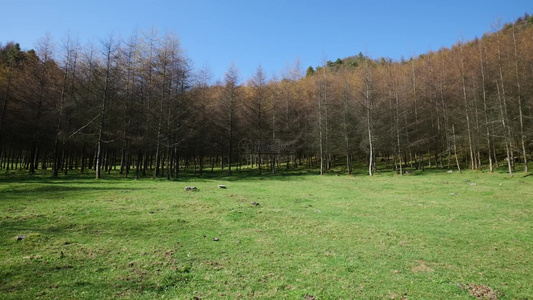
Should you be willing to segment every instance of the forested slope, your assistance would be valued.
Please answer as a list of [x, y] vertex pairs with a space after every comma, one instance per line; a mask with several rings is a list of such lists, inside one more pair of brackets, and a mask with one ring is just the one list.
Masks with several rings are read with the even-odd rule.
[[460, 41], [450, 49], [445, 48], [407, 60], [395, 61], [385, 58], [372, 59], [362, 54], [308, 69], [304, 78], [298, 64], [278, 77], [270, 80], [260, 66], [252, 79], [240, 79], [237, 66], [230, 66], [222, 82], [211, 84], [208, 70], [194, 70], [175, 34], [160, 35], [154, 29], [123, 40], [109, 38], [97, 45], [82, 46], [72, 38], [56, 45], [49, 36], [39, 40], [34, 50], [24, 51], [13, 41], [0, 47], [0, 165], [2, 169], [24, 168], [33, 173], [38, 168], [52, 168], [54, 175], [73, 169], [96, 170], [96, 176], [115, 169], [126, 175], [175, 178], [184, 167], [200, 173], [222, 166], [230, 171], [246, 163], [261, 172], [294, 167], [319, 168], [322, 173], [339, 166], [351, 174], [354, 165], [364, 163], [371, 175], [376, 171], [376, 161], [403, 174], [405, 167], [423, 169], [427, 167], [484, 169], [505, 168], [511, 175], [515, 169], [526, 171], [533, 147], [533, 17], [526, 16], [472, 41]]

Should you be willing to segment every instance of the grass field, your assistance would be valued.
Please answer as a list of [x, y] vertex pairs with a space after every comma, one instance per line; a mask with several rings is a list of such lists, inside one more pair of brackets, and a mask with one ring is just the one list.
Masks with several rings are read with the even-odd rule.
[[[440, 170], [403, 176], [382, 174], [374, 177], [294, 174], [286, 176], [185, 177], [177, 181], [143, 179], [138, 181], [111, 176], [97, 181], [90, 175], [70, 175], [56, 180], [43, 176], [0, 175], [0, 299], [95, 299], [118, 298], [153, 299], [270, 298], [293, 299], [473, 299], [475, 294], [492, 299], [531, 299], [533, 295], [533, 176], [494, 174], [471, 172], [450, 174]], [[183, 191], [185, 186], [197, 186], [198, 192]], [[218, 184], [225, 184], [228, 189], [217, 189]]]

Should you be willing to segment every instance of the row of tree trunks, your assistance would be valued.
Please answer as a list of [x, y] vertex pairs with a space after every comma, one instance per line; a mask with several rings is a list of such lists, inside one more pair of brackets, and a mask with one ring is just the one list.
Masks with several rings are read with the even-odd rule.
[[[13, 43], [0, 47], [0, 156], [5, 169], [10, 168], [14, 159], [16, 167], [34, 172], [38, 168], [52, 168], [52, 176], [58, 176], [61, 171], [95, 169], [97, 178], [118, 168], [121, 175], [129, 176], [134, 168], [136, 177], [175, 178], [182, 172], [201, 174], [218, 166], [228, 173], [242, 170], [247, 163], [261, 174], [291, 168], [292, 160], [302, 160], [296, 165], [320, 169], [320, 175], [341, 167], [349, 174], [363, 163], [369, 175], [375, 174], [378, 162], [401, 174], [408, 168], [423, 170], [428, 167], [478, 169], [487, 168], [490, 173], [503, 165], [511, 176], [517, 169], [527, 172], [533, 146], [528, 139], [533, 129], [531, 106], [533, 63], [530, 17], [472, 41], [458, 43], [450, 48], [396, 61], [386, 58], [372, 59], [362, 54], [308, 69], [305, 78], [297, 62], [282, 72], [280, 77], [268, 78], [260, 66], [250, 80], [241, 83], [236, 65], [231, 65], [221, 81], [212, 81], [207, 70], [192, 70], [174, 34], [160, 35], [153, 29], [125, 40], [107, 39], [98, 44], [81, 47], [75, 41], [64, 43], [58, 52], [49, 38], [39, 41], [36, 51], [23, 51]], [[241, 151], [239, 143], [242, 139], [266, 143], [281, 141], [292, 155], [272, 155], [266, 150]]]

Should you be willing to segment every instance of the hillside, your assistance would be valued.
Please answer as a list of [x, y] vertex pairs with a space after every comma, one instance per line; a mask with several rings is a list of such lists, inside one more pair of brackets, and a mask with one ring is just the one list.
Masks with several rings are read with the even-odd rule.
[[472, 41], [461, 41], [449, 49], [444, 48], [409, 60], [394, 61], [390, 59], [365, 57], [362, 53], [307, 70], [307, 77], [300, 77], [301, 69], [289, 72], [280, 80], [269, 80], [261, 69], [243, 84], [239, 84], [237, 67], [231, 66], [222, 82], [210, 86], [204, 73], [192, 69], [177, 37], [171, 34], [151, 38], [148, 46], [146, 37], [133, 37], [127, 42], [109, 39], [96, 46], [83, 47], [71, 39], [59, 48], [48, 39], [41, 40], [35, 50], [23, 51], [14, 41], [0, 47], [0, 97], [1, 101], [0, 166], [4, 169], [22, 168], [32, 173], [39, 168], [52, 168], [54, 176], [71, 169], [96, 170], [96, 177], [115, 170], [125, 175], [176, 178], [180, 172], [188, 170], [200, 174], [215, 167], [224, 167], [229, 173], [246, 165], [257, 169], [258, 173], [296, 168], [317, 169], [321, 174], [338, 167], [350, 174], [357, 163], [364, 163], [370, 175], [378, 171], [376, 161], [402, 175], [407, 170], [432, 168], [489, 170], [504, 169], [512, 175], [515, 170], [527, 172], [533, 146], [533, 102], [533, 17], [526, 16]]

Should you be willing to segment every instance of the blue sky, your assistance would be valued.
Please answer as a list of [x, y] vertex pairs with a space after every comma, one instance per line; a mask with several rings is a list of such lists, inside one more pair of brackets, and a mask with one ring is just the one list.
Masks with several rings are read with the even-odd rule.
[[527, 13], [533, 14], [533, 0], [461, 0], [402, 0], [359, 0], [347, 1], [331, 0], [327, 1], [253, 0], [165, 0], [93, 0], [82, 1], [68, 0], [24, 0], [10, 1], [4, 0], [0, 5], [2, 12], [0, 20], [0, 42], [17, 41], [23, 49], [32, 49], [36, 41], [48, 33], [58, 42], [69, 32], [78, 36], [82, 43], [95, 42], [112, 34], [126, 38], [134, 31], [152, 27], [176, 33], [196, 68], [207, 66], [213, 75], [213, 80], [221, 79], [230, 64], [235, 63], [240, 71], [240, 77], [243, 82], [252, 75], [260, 63], [269, 76], [279, 73], [298, 58], [303, 68], [321, 65], [324, 60], [333, 60], [363, 52], [374, 58], [385, 57], [396, 59], [405, 58], [452, 45], [459, 39], [469, 40], [490, 30], [497, 21], [510, 22]]

